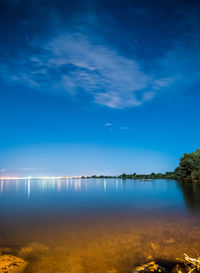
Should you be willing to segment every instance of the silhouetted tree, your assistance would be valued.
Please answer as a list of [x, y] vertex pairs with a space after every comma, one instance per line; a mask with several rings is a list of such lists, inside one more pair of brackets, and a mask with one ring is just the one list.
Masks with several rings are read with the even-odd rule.
[[200, 149], [198, 149], [194, 152], [187, 154], [186, 152], [182, 158], [181, 156], [179, 167], [175, 169], [175, 173], [178, 178], [182, 180], [192, 181], [196, 180], [200, 180]]

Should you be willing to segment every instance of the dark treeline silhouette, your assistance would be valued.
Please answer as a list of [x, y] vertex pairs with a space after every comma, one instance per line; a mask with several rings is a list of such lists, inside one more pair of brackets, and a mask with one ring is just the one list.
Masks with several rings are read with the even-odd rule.
[[185, 153], [183, 157], [181, 157], [179, 165], [175, 170], [174, 173], [176, 177], [180, 180], [187, 182], [200, 182], [200, 149], [198, 149], [194, 152], [190, 153]]
[[143, 179], [141, 180], [148, 179], [173, 179], [190, 182], [200, 182], [200, 149], [198, 149], [194, 152], [187, 154], [186, 152], [183, 157], [180, 158], [180, 162], [178, 167], [172, 172], [161, 173], [141, 174], [131, 173], [133, 174], [126, 174], [124, 173], [118, 176], [102, 175], [97, 176], [97, 175], [82, 177], [83, 178], [110, 178], [131, 179]]
[[84, 176], [81, 178], [101, 178], [99, 179], [106, 178], [112, 178], [129, 179], [175, 179], [174, 172], [167, 172], [164, 174], [160, 173], [142, 174], [135, 174], [137, 173], [130, 174], [126, 174], [124, 173], [118, 176], [113, 176], [105, 175], [107, 176], [102, 175], [96, 176], [98, 175], [88, 176], [84, 177]]

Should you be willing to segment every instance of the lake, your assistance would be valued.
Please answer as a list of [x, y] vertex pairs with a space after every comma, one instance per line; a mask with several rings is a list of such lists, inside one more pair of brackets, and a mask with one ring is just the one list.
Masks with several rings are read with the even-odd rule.
[[100, 273], [118, 273], [132, 272], [134, 267], [146, 261], [147, 257], [151, 256], [162, 264], [173, 264], [177, 258], [182, 258], [184, 253], [195, 256], [196, 251], [200, 251], [200, 185], [196, 184], [192, 185], [171, 180], [155, 180], [147, 181], [112, 179], [67, 179], [45, 180], [28, 179], [26, 180], [0, 180], [0, 252], [5, 253], [12, 253], [20, 256], [30, 262], [26, 272], [35, 272]]

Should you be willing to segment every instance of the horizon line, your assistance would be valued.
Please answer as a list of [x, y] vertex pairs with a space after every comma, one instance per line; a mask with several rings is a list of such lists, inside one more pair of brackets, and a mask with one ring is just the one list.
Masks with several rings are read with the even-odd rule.
[[84, 176], [39, 176], [33, 177], [35, 176], [19, 177], [6, 177], [8, 176], [2, 177], [0, 175], [0, 180], [19, 180], [34, 179], [53, 179], [51, 180], [56, 179], [69, 179], [74, 178], [79, 179], [77, 178], [81, 178]]

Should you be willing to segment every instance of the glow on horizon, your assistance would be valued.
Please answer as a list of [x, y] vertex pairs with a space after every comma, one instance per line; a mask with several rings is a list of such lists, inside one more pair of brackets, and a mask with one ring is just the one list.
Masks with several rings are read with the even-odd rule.
[[63, 176], [57, 176], [59, 177], [51, 176], [45, 176], [33, 177], [29, 176], [27, 177], [0, 177], [0, 180], [23, 180], [38, 179], [42, 179], [40, 180], [44, 179], [48, 180], [63, 179], [70, 179], [74, 178], [74, 179], [78, 178], [77, 179], [82, 178], [82, 176], [69, 176], [71, 177]]
[[[30, 199], [34, 196], [39, 192], [44, 193], [48, 191], [60, 193], [67, 192], [72, 193], [89, 192], [89, 194], [93, 192], [95, 184], [92, 180], [89, 182], [86, 178], [84, 181], [80, 179], [68, 179], [46, 180], [32, 180], [29, 178], [26, 180], [0, 180], [0, 196], [1, 196], [15, 192], [16, 194], [20, 191], [23, 191], [28, 199]], [[96, 185], [98, 188], [100, 185], [101, 192], [108, 193], [110, 192], [110, 189], [114, 189], [117, 192], [122, 192], [122, 186], [123, 188], [122, 180], [114, 179], [109, 180], [101, 179], [101, 183], [98, 182]]]

